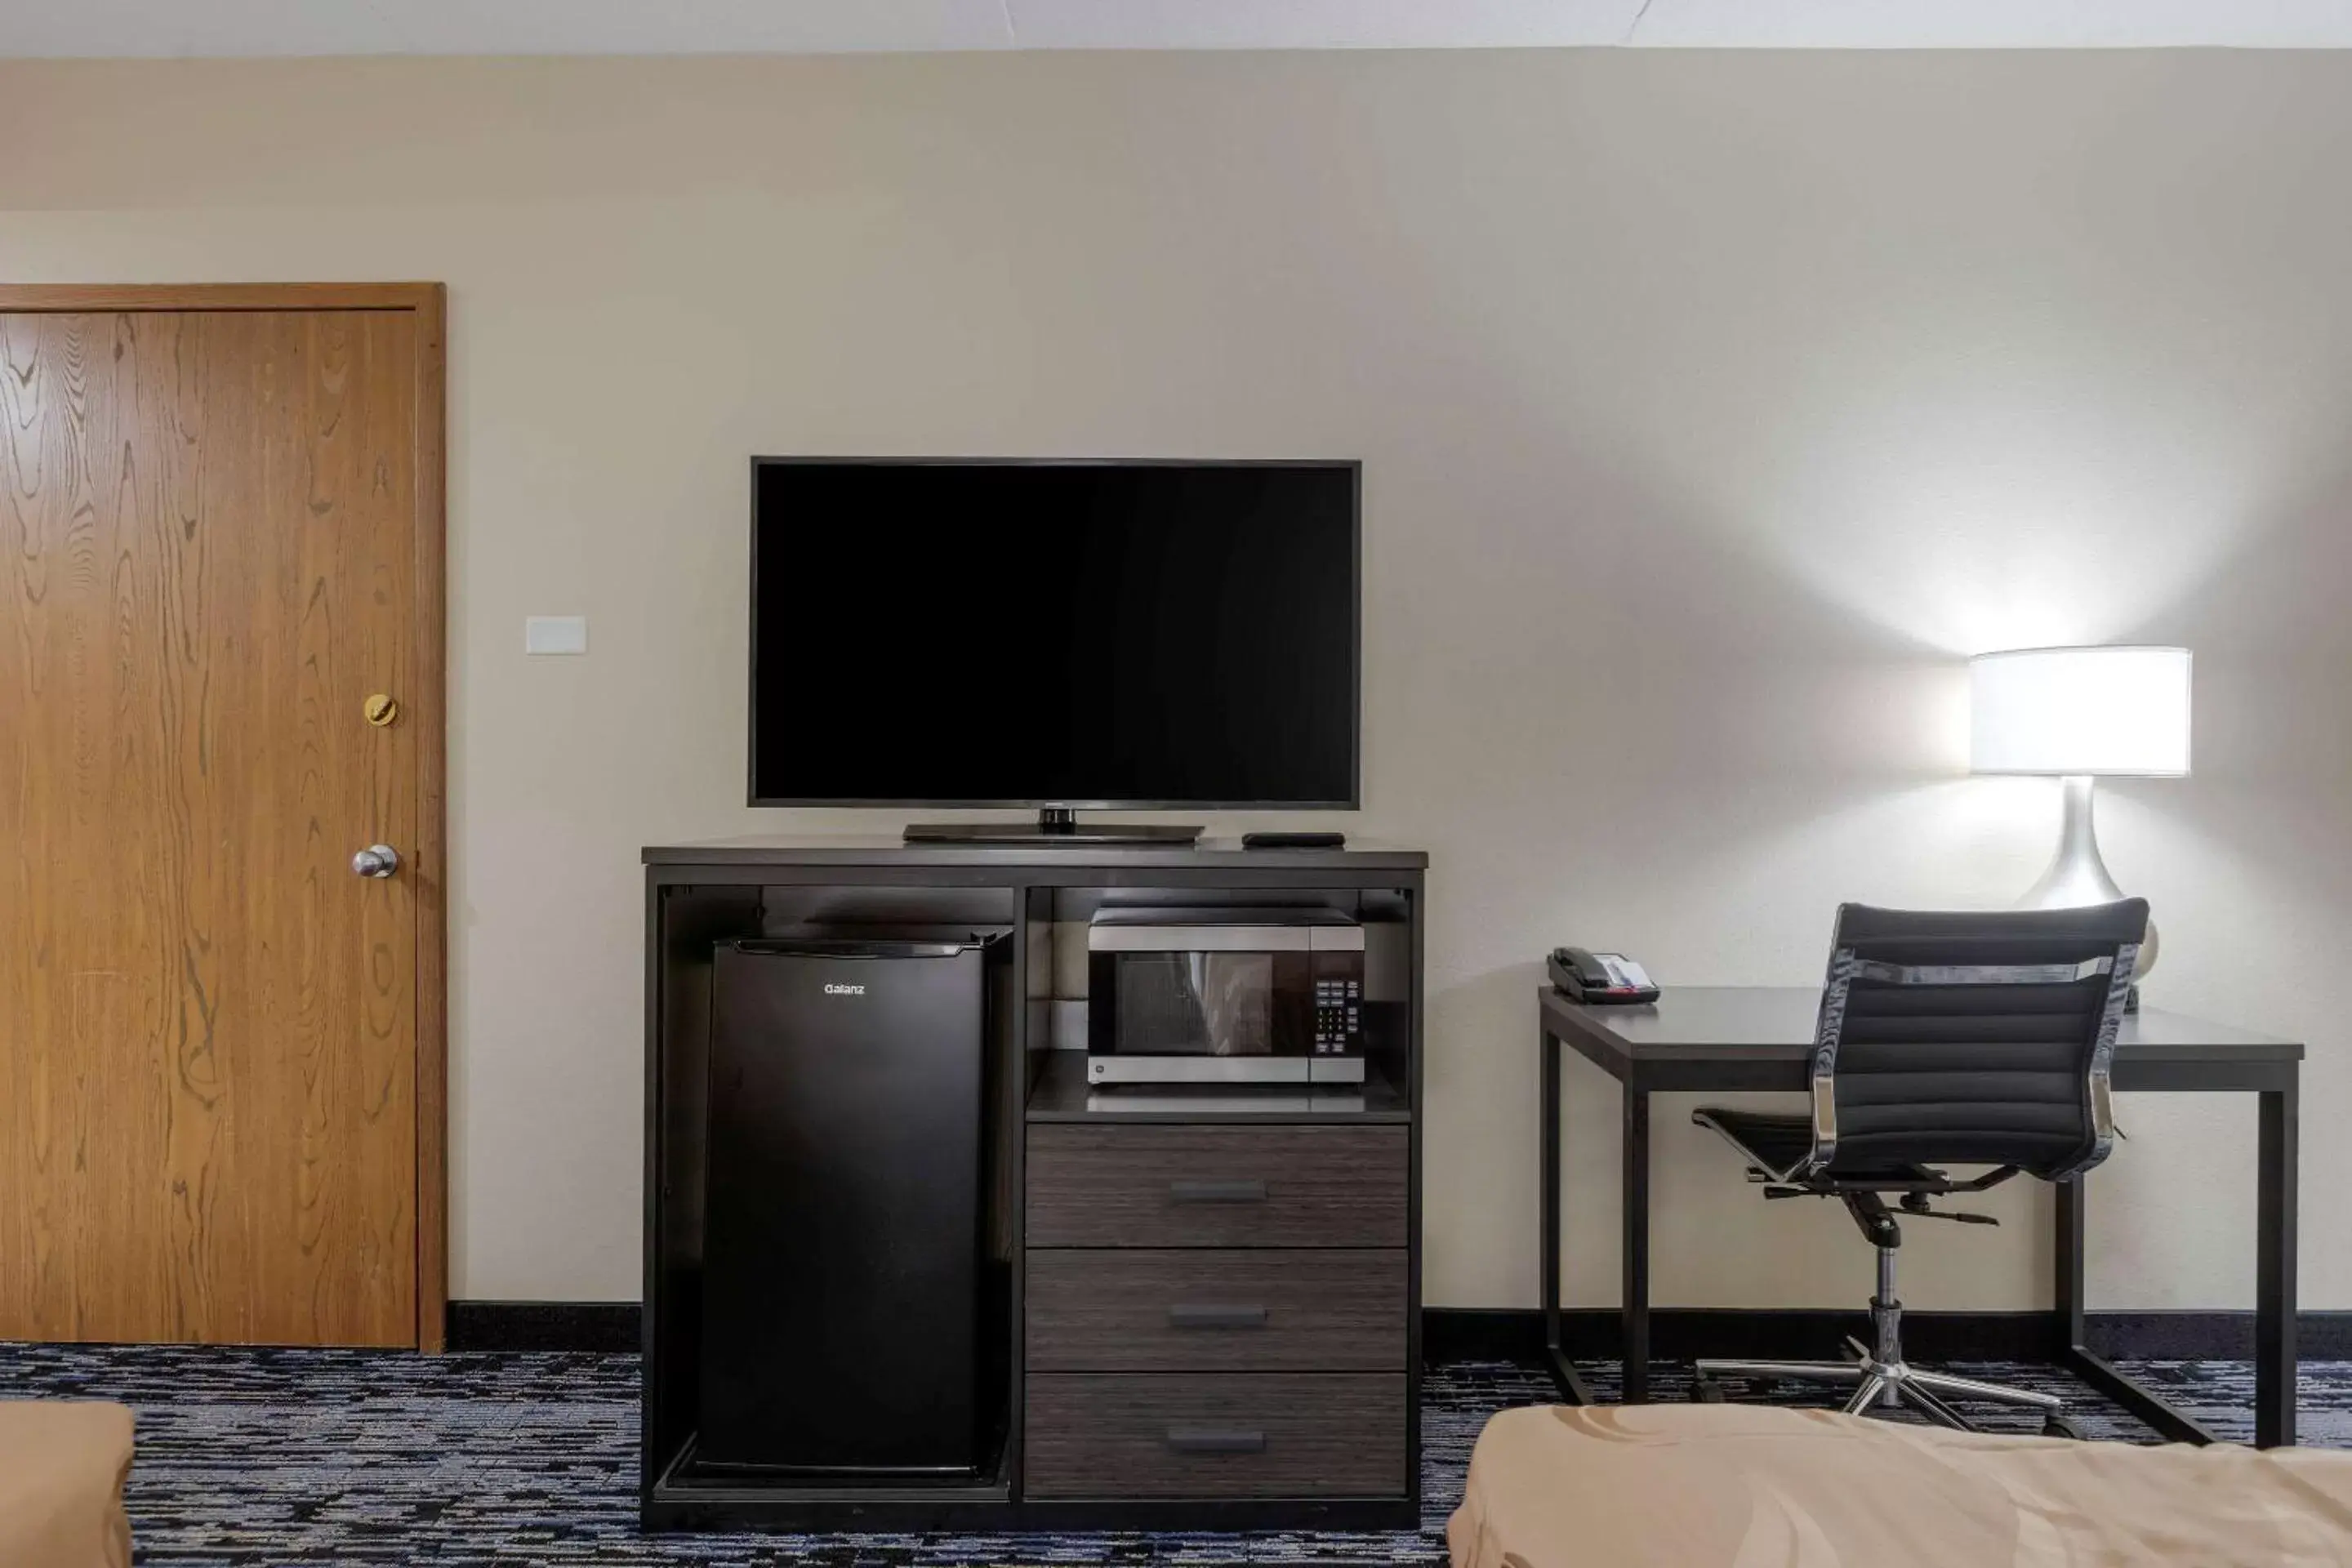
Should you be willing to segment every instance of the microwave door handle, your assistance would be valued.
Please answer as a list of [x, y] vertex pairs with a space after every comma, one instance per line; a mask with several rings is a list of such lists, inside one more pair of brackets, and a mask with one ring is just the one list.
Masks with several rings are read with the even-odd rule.
[[1171, 1202], [1182, 1204], [1245, 1203], [1265, 1202], [1268, 1196], [1268, 1184], [1262, 1179], [1248, 1180], [1181, 1180], [1171, 1182], [1169, 1189]]

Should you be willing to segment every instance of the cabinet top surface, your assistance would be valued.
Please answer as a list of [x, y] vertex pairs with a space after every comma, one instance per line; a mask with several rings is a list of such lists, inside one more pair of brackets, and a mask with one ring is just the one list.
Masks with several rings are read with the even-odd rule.
[[643, 848], [646, 865], [762, 865], [1006, 868], [1027, 866], [1228, 869], [1234, 868], [1420, 870], [1427, 866], [1426, 851], [1354, 840], [1342, 849], [1244, 849], [1237, 838], [1205, 838], [1193, 847], [1146, 844], [908, 844], [894, 835], [754, 835]]

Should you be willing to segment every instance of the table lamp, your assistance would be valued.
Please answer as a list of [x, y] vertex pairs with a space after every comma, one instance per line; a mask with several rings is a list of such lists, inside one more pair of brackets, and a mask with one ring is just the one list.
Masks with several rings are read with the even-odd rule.
[[[2063, 908], [2113, 901], [2125, 896], [2105, 866], [2095, 837], [2093, 784], [2097, 776], [2186, 776], [2190, 771], [2190, 651], [2180, 647], [2121, 646], [2032, 648], [1983, 654], [1971, 660], [1971, 771], [1979, 773], [2055, 775], [2063, 780], [2063, 815], [2058, 849], [2047, 870], [2020, 901], [2022, 908]], [[2157, 934], [2152, 922], [2137, 969], [2144, 976], [2156, 961]]]

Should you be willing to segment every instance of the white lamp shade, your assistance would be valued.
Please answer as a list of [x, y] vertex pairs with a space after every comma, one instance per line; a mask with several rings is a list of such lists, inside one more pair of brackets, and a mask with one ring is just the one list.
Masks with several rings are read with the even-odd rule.
[[2026, 649], [1981, 655], [1971, 660], [1971, 768], [1981, 773], [2174, 776], [2188, 774], [2190, 764], [2190, 653], [2187, 648], [2151, 647], [2090, 647]]

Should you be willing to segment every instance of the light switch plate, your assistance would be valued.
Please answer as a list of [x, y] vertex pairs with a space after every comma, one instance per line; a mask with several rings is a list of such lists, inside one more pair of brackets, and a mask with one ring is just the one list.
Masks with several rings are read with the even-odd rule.
[[588, 650], [588, 624], [585, 616], [535, 616], [525, 617], [525, 652], [530, 655], [584, 655]]

